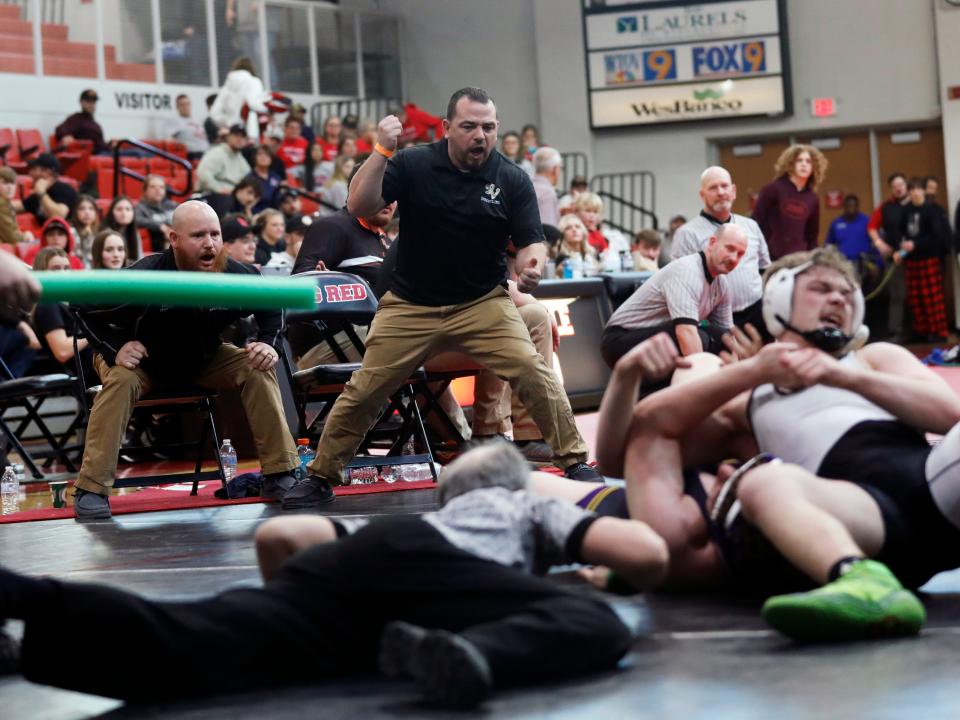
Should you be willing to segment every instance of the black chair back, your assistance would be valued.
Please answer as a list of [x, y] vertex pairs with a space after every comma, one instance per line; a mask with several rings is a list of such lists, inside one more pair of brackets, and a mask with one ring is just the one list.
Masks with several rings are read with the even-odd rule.
[[358, 325], [368, 325], [372, 320], [377, 308], [377, 299], [368, 284], [361, 278], [353, 274], [336, 271], [312, 271], [295, 274], [291, 277], [311, 277], [317, 284], [315, 309], [299, 311], [287, 311], [286, 316], [288, 321], [319, 321], [327, 323], [350, 323]]

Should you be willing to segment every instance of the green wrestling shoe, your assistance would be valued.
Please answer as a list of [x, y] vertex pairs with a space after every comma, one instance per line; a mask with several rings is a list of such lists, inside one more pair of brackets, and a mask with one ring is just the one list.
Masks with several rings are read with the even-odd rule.
[[796, 640], [806, 642], [824, 642], [913, 635], [919, 632], [925, 621], [925, 608], [914, 594], [905, 589], [885, 565], [871, 560], [862, 560], [851, 565], [848, 571], [838, 579], [812, 591], [771, 597], [763, 604], [762, 617], [776, 630]]

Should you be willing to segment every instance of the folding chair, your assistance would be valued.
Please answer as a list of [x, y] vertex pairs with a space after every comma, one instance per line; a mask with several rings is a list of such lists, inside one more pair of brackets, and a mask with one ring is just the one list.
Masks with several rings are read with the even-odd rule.
[[[197, 451], [193, 473], [168, 473], [115, 479], [114, 487], [139, 487], [184, 482], [193, 479], [191, 494], [197, 496], [200, 480], [219, 479], [222, 487], [227, 486], [219, 450], [220, 443], [213, 415], [213, 401], [217, 396], [216, 391], [195, 386], [179, 387], [164, 387], [141, 396], [134, 406], [134, 414], [139, 410], [147, 410], [153, 414], [163, 414], [193, 412], [202, 415], [199, 436], [195, 442], [166, 443], [149, 447], [140, 445], [126, 445], [121, 448], [121, 454], [138, 454], [148, 450], [168, 450], [182, 448], [193, 448]], [[86, 331], [85, 311], [71, 306], [70, 310], [77, 323], [77, 330], [74, 334], [74, 355], [77, 372], [76, 382], [81, 394], [85, 428], [87, 419], [102, 385], [88, 386], [83, 368], [79, 358], [78, 344], [80, 337], [90, 334]], [[217, 463], [217, 470], [202, 471], [205, 448], [211, 448]]]
[[[334, 328], [345, 332], [356, 350], [362, 355], [366, 349], [352, 326], [371, 324], [377, 307], [377, 300], [365, 281], [352, 274], [337, 272], [306, 272], [297, 276], [313, 278], [317, 282], [316, 305], [314, 310], [287, 312], [287, 322], [311, 324], [317, 329], [340, 362], [335, 364], [324, 364], [301, 370], [294, 368], [288, 343], [283, 349], [281, 360], [292, 390], [297, 415], [299, 437], [313, 437], [319, 435], [319, 427], [326, 419], [335, 401], [354, 372], [361, 367], [361, 363], [350, 363], [334, 338]], [[416, 399], [415, 387], [425, 382], [427, 375], [423, 368], [417, 368], [390, 398], [362, 442], [357, 454], [346, 467], [389, 466], [428, 463], [434, 480], [437, 478], [433, 455]], [[402, 455], [403, 448], [409, 439], [423, 449], [423, 453]], [[370, 455], [371, 447], [384, 442], [388, 443], [386, 455]], [[321, 408], [311, 416], [310, 406], [319, 404]], [[400, 419], [400, 425], [390, 422], [395, 413]]]
[[[41, 480], [45, 477], [34, 459], [46, 458], [45, 467], [49, 468], [55, 459], [59, 460], [69, 472], [76, 472], [77, 468], [69, 454], [82, 449], [82, 443], [69, 444], [69, 439], [78, 432], [84, 420], [83, 399], [77, 392], [76, 378], [63, 373], [15, 378], [6, 363], [0, 358], [0, 432], [18, 454], [35, 479]], [[77, 412], [65, 431], [57, 435], [52, 431], [41, 413], [41, 408], [47, 400], [57, 397], [75, 397], [78, 404]], [[35, 449], [29, 452], [23, 444], [25, 432], [31, 424], [35, 425], [42, 437], [49, 445], [49, 449]], [[5, 413], [12, 408], [21, 408], [25, 414], [16, 418], [4, 418]], [[11, 428], [13, 422], [18, 423]]]

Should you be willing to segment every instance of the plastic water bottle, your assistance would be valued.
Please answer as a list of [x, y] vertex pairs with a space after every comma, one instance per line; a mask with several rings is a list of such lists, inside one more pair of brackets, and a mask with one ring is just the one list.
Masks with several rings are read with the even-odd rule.
[[316, 455], [315, 451], [311, 448], [309, 438], [300, 438], [297, 442], [297, 453], [299, 458], [301, 478], [309, 475], [308, 465], [315, 459]]
[[225, 481], [230, 482], [234, 477], [236, 473], [237, 461], [237, 455], [236, 451], [232, 445], [230, 439], [225, 438], [219, 452], [223, 469]]
[[2, 504], [2, 514], [5, 515], [16, 513], [19, 509], [19, 491], [20, 489], [15, 470], [12, 465], [7, 465], [5, 470], [1, 480], [0, 478], [0, 504]]
[[634, 270], [634, 265], [633, 260], [630, 253], [624, 250], [620, 252], [620, 268], [621, 272], [629, 272]]
[[403, 468], [402, 480], [409, 482], [415, 482], [432, 479], [432, 476], [429, 464], [423, 463], [409, 464]]
[[569, 261], [571, 264], [571, 277], [574, 279], [582, 279], [584, 276], [584, 265], [582, 256], [578, 254], [571, 256]]
[[543, 279], [548, 279], [552, 280], [556, 278], [556, 263], [552, 258], [548, 258], [545, 264], [545, 268], [543, 276]]
[[570, 259], [565, 259], [562, 264], [562, 274], [564, 279], [573, 279], [573, 267], [572, 263]]
[[402, 478], [402, 476], [398, 471], [398, 467], [387, 465], [383, 465], [380, 475], [380, 480], [386, 483], [391, 484], [397, 482], [397, 480]]

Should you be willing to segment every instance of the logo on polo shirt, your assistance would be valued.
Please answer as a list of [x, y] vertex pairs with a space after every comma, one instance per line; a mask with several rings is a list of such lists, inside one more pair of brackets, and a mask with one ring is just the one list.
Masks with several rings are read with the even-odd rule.
[[500, 204], [500, 201], [497, 199], [502, 190], [492, 183], [490, 183], [485, 186], [481, 200], [488, 203], [495, 204]]

